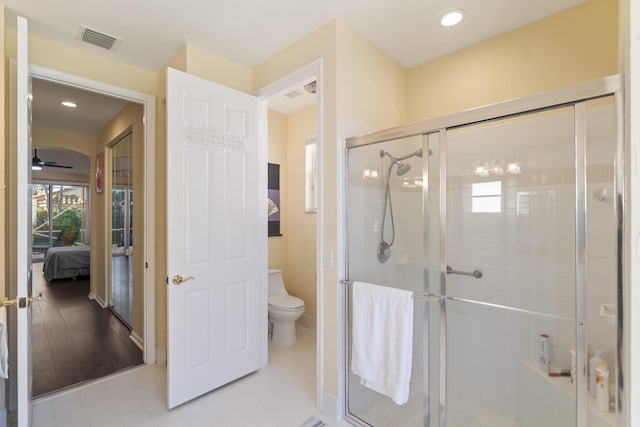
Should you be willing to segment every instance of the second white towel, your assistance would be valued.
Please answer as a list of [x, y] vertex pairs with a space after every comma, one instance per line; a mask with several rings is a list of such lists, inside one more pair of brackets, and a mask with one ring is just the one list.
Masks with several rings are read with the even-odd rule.
[[7, 334], [7, 312], [6, 307], [0, 305], [0, 378], [8, 379], [9, 362]]
[[352, 352], [351, 370], [361, 378], [362, 385], [392, 398], [395, 403], [400, 405], [408, 402], [412, 364], [413, 321], [413, 292], [405, 290], [356, 281], [353, 285]]

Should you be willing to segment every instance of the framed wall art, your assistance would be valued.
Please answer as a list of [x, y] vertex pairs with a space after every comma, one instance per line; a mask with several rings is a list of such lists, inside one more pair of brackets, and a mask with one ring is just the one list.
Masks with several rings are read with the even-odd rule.
[[280, 165], [271, 163], [268, 163], [268, 236], [281, 236], [280, 225], [281, 216], [280, 213], [281, 211], [280, 194], [279, 171]]
[[104, 189], [104, 152], [98, 152], [96, 159], [96, 193], [102, 193]]

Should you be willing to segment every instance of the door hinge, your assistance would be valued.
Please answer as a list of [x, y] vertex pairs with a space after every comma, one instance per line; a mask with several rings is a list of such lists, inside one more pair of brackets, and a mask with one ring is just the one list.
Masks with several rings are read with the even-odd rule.
[[165, 284], [168, 285], [169, 284], [168, 277], [167, 275], [165, 278]]
[[148, 262], [145, 262], [144, 266], [146, 270], [147, 268], [148, 270], [149, 265]]

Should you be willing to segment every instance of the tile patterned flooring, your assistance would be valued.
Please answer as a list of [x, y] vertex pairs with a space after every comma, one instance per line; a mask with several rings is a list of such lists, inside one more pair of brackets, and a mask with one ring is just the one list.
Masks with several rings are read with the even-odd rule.
[[33, 427], [115, 426], [169, 426], [290, 427], [298, 427], [313, 415], [330, 425], [333, 424], [315, 408], [315, 332], [298, 326], [297, 332], [298, 344], [289, 348], [280, 348], [269, 345], [269, 362], [267, 367], [207, 394], [170, 411], [166, 407], [166, 367], [157, 365], [140, 367], [64, 392], [33, 401]]

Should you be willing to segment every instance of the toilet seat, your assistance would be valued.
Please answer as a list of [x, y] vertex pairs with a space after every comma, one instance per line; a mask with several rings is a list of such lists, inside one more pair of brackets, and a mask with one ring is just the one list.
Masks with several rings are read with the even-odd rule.
[[299, 298], [289, 295], [277, 295], [275, 296], [268, 297], [268, 304], [271, 308], [284, 311], [291, 311], [298, 310], [304, 307], [304, 301]]

